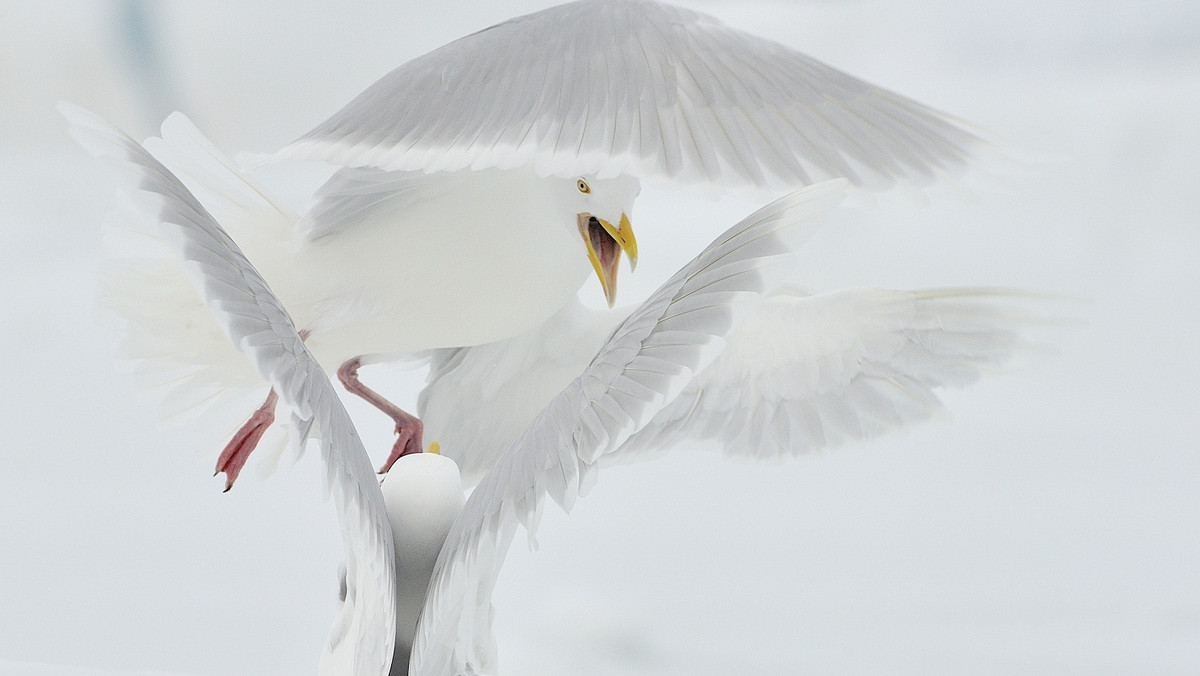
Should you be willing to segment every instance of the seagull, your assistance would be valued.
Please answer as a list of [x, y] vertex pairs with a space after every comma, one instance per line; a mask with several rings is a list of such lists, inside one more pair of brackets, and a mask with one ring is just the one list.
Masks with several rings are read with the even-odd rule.
[[[636, 246], [628, 216], [638, 183], [628, 178], [541, 178], [524, 170], [486, 170], [388, 176], [385, 204], [373, 210], [355, 202], [352, 224], [342, 215], [334, 232], [313, 229], [225, 156], [181, 113], [165, 119], [161, 136], [146, 143], [203, 203], [277, 291], [318, 360], [350, 390], [392, 417], [399, 435], [388, 463], [420, 448], [420, 422], [357, 380], [361, 365], [433, 348], [490, 342], [535, 327], [574, 296], [592, 268], [609, 296], [615, 293], [616, 271], [622, 250], [635, 262]], [[105, 292], [127, 324], [126, 356], [159, 362], [176, 388], [191, 388], [200, 399], [214, 390], [253, 391], [264, 384], [227, 341], [175, 261], [158, 255], [122, 259], [105, 283]], [[273, 391], [221, 452], [217, 469], [227, 474], [227, 491], [274, 418], [278, 395]], [[61, 106], [68, 120], [83, 115], [76, 108]], [[309, 215], [335, 208], [320, 201]], [[134, 216], [124, 222], [134, 230], [141, 226]]]
[[752, 313], [781, 275], [782, 264], [815, 230], [825, 214], [842, 200], [846, 181], [836, 180], [814, 185], [773, 202], [726, 231], [619, 324], [581, 374], [553, 398], [465, 501], [456, 464], [432, 451], [398, 457], [380, 487], [353, 424], [329, 378], [285, 306], [232, 239], [185, 185], [143, 146], [93, 115], [72, 111], [73, 133], [89, 150], [118, 160], [134, 171], [142, 203], [177, 256], [186, 261], [189, 278], [229, 340], [290, 410], [299, 448], [311, 439], [318, 447], [326, 470], [325, 483], [335, 505], [346, 556], [340, 590], [341, 604], [319, 667], [325, 674], [495, 674], [495, 649], [491, 628], [491, 591], [518, 523], [532, 532], [547, 495], [568, 510], [595, 477], [596, 464], [650, 424], [724, 350], [724, 336]]
[[[490, 596], [519, 525], [532, 537], [548, 496], [566, 511], [595, 483], [599, 466], [707, 441], [731, 452], [777, 455], [829, 447], [921, 419], [937, 409], [936, 388], [968, 383], [1008, 360], [1024, 343], [1018, 330], [1031, 317], [1020, 310], [1032, 297], [1015, 292], [981, 289], [948, 289], [914, 292], [856, 289], [810, 295], [787, 283], [786, 262], [843, 196], [846, 181], [823, 182], [777, 200], [730, 228], [635, 309], [579, 321], [580, 306], [551, 320], [567, 333], [546, 329], [490, 346], [507, 354], [539, 353], [538, 340], [578, 337], [607, 335], [573, 377], [554, 394], [530, 393], [546, 402], [474, 479], [464, 477], [457, 463], [436, 449], [400, 456], [379, 485], [359, 436], [334, 387], [282, 301], [219, 224], [174, 174], [139, 144], [95, 116], [73, 112], [73, 132], [86, 147], [131, 166], [151, 216], [228, 339], [288, 409], [299, 448], [313, 440], [326, 468], [325, 482], [337, 513], [346, 559], [341, 575], [339, 608], [319, 665], [323, 674], [497, 674]], [[446, 397], [445, 390], [487, 384], [477, 374], [487, 353], [477, 348], [468, 353], [448, 351], [438, 358], [430, 398]], [[510, 378], [500, 379], [500, 392], [527, 386]], [[464, 406], [496, 409], [485, 396]], [[553, 380], [538, 376], [539, 389], [558, 387]], [[550, 368], [569, 370], [577, 356]], [[463, 484], [477, 484], [465, 501]], [[481, 424], [467, 416], [459, 424]]]
[[[965, 171], [982, 144], [977, 134], [943, 113], [841, 72], [790, 48], [728, 27], [711, 16], [647, 0], [583, 0], [516, 18], [462, 38], [402, 65], [373, 84], [326, 121], [262, 161], [321, 161], [337, 167], [303, 213], [295, 212], [233, 163], [180, 114], [171, 115], [148, 146], [220, 223], [283, 301], [317, 360], [348, 388], [393, 418], [398, 436], [384, 469], [399, 456], [422, 449], [422, 423], [358, 380], [361, 366], [425, 350], [480, 345], [527, 333], [570, 303], [592, 273], [612, 306], [622, 254], [632, 270], [638, 258], [630, 213], [642, 182], [691, 186], [711, 195], [726, 190], [784, 190], [839, 176], [864, 189], [926, 182]], [[127, 323], [126, 356], [158, 364], [180, 398], [204, 404], [263, 389], [263, 383], [228, 344], [178, 270], [160, 260], [141, 260], [111, 274], [106, 292]], [[278, 393], [268, 392], [261, 405], [233, 435], [217, 460], [228, 490], [274, 420]]]

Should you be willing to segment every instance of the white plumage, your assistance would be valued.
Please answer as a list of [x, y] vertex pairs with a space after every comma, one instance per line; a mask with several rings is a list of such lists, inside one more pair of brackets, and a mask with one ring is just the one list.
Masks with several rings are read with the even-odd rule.
[[[187, 264], [196, 285], [228, 338], [291, 407], [299, 438], [318, 442], [347, 555], [338, 614], [321, 661], [321, 673], [455, 675], [496, 674], [490, 595], [518, 524], [533, 533], [547, 495], [567, 511], [592, 483], [600, 462], [708, 440], [734, 450], [773, 454], [811, 450], [922, 418], [935, 408], [934, 387], [969, 383], [984, 369], [1003, 363], [1022, 343], [1015, 332], [1028, 317], [1020, 294], [985, 291], [888, 292], [864, 289], [809, 296], [780, 283], [786, 267], [779, 264], [806, 239], [843, 192], [837, 182], [817, 185], [766, 206], [725, 233], [635, 310], [580, 320], [581, 307], [562, 312], [548, 328], [508, 342], [517, 355], [577, 330], [590, 338], [615, 325], [607, 340], [579, 365], [584, 347], [561, 352], [555, 378], [520, 369], [502, 373], [480, 392], [479, 418], [461, 418], [458, 425], [486, 424], [487, 409], [522, 377], [538, 381], [543, 391], [574, 367], [576, 375], [554, 396], [521, 388], [549, 402], [502, 452], [476, 447], [493, 462], [464, 505], [459, 471], [451, 460], [424, 454], [402, 457], [379, 490], [358, 437], [328, 378], [305, 345], [284, 306], [216, 222], [173, 175], [133, 141], [78, 110], [68, 113], [84, 143], [133, 167], [167, 241]], [[487, 350], [477, 349], [441, 360], [425, 405], [452, 389], [487, 381], [472, 362]]]
[[918, 103], [856, 79], [785, 46], [727, 27], [711, 16], [647, 0], [582, 0], [522, 16], [459, 39], [397, 68], [363, 92], [338, 113], [273, 157], [329, 160], [342, 165], [418, 171], [531, 167], [541, 176], [622, 175], [726, 186], [789, 187], [842, 176], [859, 185], [884, 186], [897, 180], [924, 183], [939, 173], [961, 171], [978, 139], [958, 123]]
[[723, 234], [620, 323], [585, 369], [547, 404], [474, 489], [443, 545], [419, 628], [409, 673], [421, 675], [495, 673], [495, 649], [492, 638], [490, 602], [493, 586], [518, 524], [533, 534], [547, 495], [567, 511], [595, 479], [595, 469], [605, 456], [617, 451], [667, 406], [723, 351], [726, 335], [755, 310], [765, 292], [779, 282], [780, 262], [815, 230], [824, 214], [841, 199], [843, 181], [831, 181], [794, 193], [759, 210]]
[[[543, 323], [572, 300], [592, 269], [612, 301], [621, 249], [632, 257], [637, 247], [627, 220], [642, 179], [706, 184], [710, 191], [737, 187], [787, 188], [834, 176], [865, 186], [916, 183], [965, 169], [979, 139], [941, 113], [837, 71], [787, 47], [725, 27], [710, 16], [645, 0], [584, 0], [517, 18], [457, 40], [389, 72], [327, 121], [273, 156], [275, 160], [323, 160], [340, 166], [303, 213], [295, 213], [240, 171], [178, 113], [146, 148], [174, 172], [230, 235], [289, 310], [319, 362], [330, 372], [354, 358], [366, 363], [429, 349], [478, 345], [521, 335]], [[224, 402], [237, 394], [266, 392], [260, 378], [240, 362], [172, 264], [143, 259], [114, 272], [106, 289], [127, 325], [126, 355], [159, 363], [160, 380], [179, 390], [174, 407]]]
[[[621, 323], [583, 373], [555, 398], [458, 511], [462, 493], [456, 471], [439, 460], [411, 456], [398, 463], [380, 493], [359, 439], [334, 390], [278, 298], [213, 218], [170, 172], [131, 139], [82, 111], [67, 110], [77, 137], [95, 151], [122, 160], [132, 168], [166, 239], [191, 271], [192, 279], [228, 338], [292, 408], [299, 439], [316, 439], [327, 468], [326, 481], [338, 512], [347, 556], [341, 591], [342, 603], [321, 662], [322, 673], [403, 673], [412, 634], [411, 674], [486, 673], [495, 669], [489, 596], [517, 523], [533, 529], [546, 494], [568, 510], [585, 486], [600, 457], [618, 448], [675, 398], [721, 351], [724, 335], [751, 311], [771, 284], [780, 259], [795, 249], [815, 227], [821, 215], [840, 199], [841, 184], [822, 184], [769, 205], [728, 231]], [[392, 667], [393, 650], [401, 661]]]
[[[943, 289], [896, 291], [862, 288], [810, 294], [788, 284], [773, 288], [755, 311], [729, 333], [722, 354], [613, 456], [638, 457], [672, 448], [712, 447], [737, 456], [777, 457], [833, 448], [931, 418], [942, 408], [936, 390], [969, 385], [985, 374], [1000, 371], [1012, 358], [1030, 346], [1020, 333], [1042, 319], [1034, 307], [1045, 299], [1023, 292], [999, 289]], [[428, 437], [458, 463], [468, 486], [480, 480], [504, 448], [519, 436], [543, 405], [587, 365], [611, 330], [633, 309], [593, 310], [573, 302], [540, 328], [510, 339], [468, 349], [442, 350], [435, 353], [418, 408]]]
[[[639, 187], [635, 179], [543, 179], [524, 169], [398, 175], [356, 170], [339, 174], [322, 189], [317, 207], [303, 218], [290, 211], [216, 149], [179, 113], [164, 121], [162, 136], [145, 144], [196, 195], [268, 281], [306, 336], [308, 348], [329, 373], [354, 357], [369, 362], [439, 347], [476, 344], [506, 338], [544, 322], [556, 309], [572, 299], [591, 268], [588, 254], [605, 246], [586, 247], [582, 234], [599, 236], [580, 214], [623, 226]], [[152, 255], [118, 258], [104, 285], [106, 300], [126, 322], [123, 354], [145, 364], [152, 382], [169, 384], [172, 409], [203, 408], [267, 390], [262, 380], [229, 345], [174, 260]], [[608, 290], [614, 290], [618, 242], [612, 241], [604, 264], [596, 267]], [[204, 424], [232, 431], [232, 420], [209, 415]], [[135, 213], [121, 225], [145, 229]], [[218, 407], [218, 413], [243, 418], [249, 410], [233, 411]], [[218, 466], [233, 482], [240, 467]]]
[[[1001, 293], [855, 291], [811, 296], [775, 284], [772, 264], [799, 245], [841, 193], [839, 185], [821, 184], [773, 203], [732, 228], [635, 311], [590, 314], [573, 297], [588, 273], [586, 216], [623, 224], [644, 179], [774, 188], [839, 176], [871, 188], [899, 181], [918, 183], [965, 168], [977, 138], [938, 112], [852, 78], [780, 45], [732, 30], [704, 15], [642, 0], [586, 0], [519, 18], [464, 38], [402, 66], [273, 159], [319, 159], [342, 165], [303, 215], [282, 206], [176, 114], [144, 148], [84, 112], [65, 110], [85, 144], [132, 166], [171, 254], [185, 261], [187, 276], [156, 258], [116, 271], [109, 283], [129, 324], [132, 356], [175, 363], [198, 400], [269, 383], [289, 409], [297, 440], [317, 440], [347, 549], [341, 606], [321, 662], [322, 673], [404, 673], [437, 675], [495, 673], [489, 598], [518, 523], [532, 532], [547, 494], [566, 510], [589, 485], [600, 462], [703, 441], [764, 456], [820, 448], [926, 417], [936, 408], [935, 387], [968, 382], [981, 368], [1001, 363], [1019, 343], [1008, 329]], [[449, 460], [421, 455], [404, 458], [379, 492], [361, 444], [325, 373], [358, 355], [390, 356], [440, 347], [421, 406], [428, 426], [478, 486], [464, 506], [458, 472]], [[601, 277], [616, 275], [612, 257], [592, 264]]]
[[178, 112], [164, 122], [161, 139], [147, 140], [147, 147], [191, 189], [272, 285], [301, 328], [311, 331], [306, 343], [330, 371], [350, 357], [364, 354], [395, 355], [451, 345], [470, 345], [505, 337], [540, 323], [575, 294], [590, 269], [577, 224], [577, 213], [592, 213], [617, 223], [637, 195], [637, 182], [627, 179], [589, 180], [589, 194], [581, 194], [574, 179], [540, 179], [528, 171], [468, 171], [439, 174], [378, 175], [362, 170], [340, 175], [323, 188], [315, 208], [302, 218], [281, 205], [250, 177], [239, 170]]
[[392, 660], [397, 592], [392, 531], [382, 496], [364, 447], [330, 380], [302, 340], [291, 317], [265, 281], [215, 220], [175, 176], [133, 140], [84, 110], [63, 108], [77, 140], [94, 152], [120, 161], [136, 175], [136, 195], [158, 225], [165, 240], [189, 271], [189, 277], [227, 337], [293, 412], [291, 422], [298, 445], [312, 439], [317, 443], [326, 469], [325, 484], [336, 509], [346, 556], [342, 596], [349, 601], [340, 607], [322, 663], [329, 674], [387, 674]]

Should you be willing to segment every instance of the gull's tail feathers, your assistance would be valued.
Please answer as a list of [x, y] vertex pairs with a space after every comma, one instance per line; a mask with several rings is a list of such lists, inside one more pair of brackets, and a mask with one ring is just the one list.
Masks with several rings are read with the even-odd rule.
[[[266, 259], [266, 268], [287, 245], [296, 217], [222, 155], [182, 114], [173, 114], [163, 123], [162, 138], [151, 138], [142, 144], [188, 191], [172, 191], [160, 169], [139, 162], [129, 148], [137, 143], [89, 111], [63, 102], [58, 109], [70, 125], [70, 134], [90, 153], [110, 159], [131, 180], [123, 181], [117, 211], [104, 222], [105, 259], [101, 267], [97, 299], [102, 321], [117, 335], [116, 348], [124, 369], [130, 372], [140, 388], [153, 398], [164, 422], [186, 428], [187, 433], [173, 435], [183, 445], [213, 457], [250, 413], [261, 404], [270, 388], [228, 338], [189, 277], [189, 265], [179, 258], [164, 227], [164, 220], [199, 209], [213, 215], [250, 252]], [[260, 471], [269, 471], [275, 465], [287, 439], [282, 425], [275, 425], [261, 441]]]

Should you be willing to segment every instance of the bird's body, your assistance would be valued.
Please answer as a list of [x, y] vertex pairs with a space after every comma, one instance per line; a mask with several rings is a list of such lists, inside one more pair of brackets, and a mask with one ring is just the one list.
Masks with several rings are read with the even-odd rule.
[[[282, 206], [229, 161], [180, 116], [172, 116], [151, 148], [216, 218], [276, 291], [325, 369], [337, 371], [349, 390], [369, 399], [416, 436], [398, 440], [397, 449], [420, 440], [419, 422], [378, 400], [357, 381], [357, 364], [425, 350], [477, 345], [512, 338], [541, 326], [572, 299], [593, 269], [611, 305], [622, 251], [634, 262], [637, 247], [627, 218], [642, 180], [701, 186], [716, 194], [725, 189], [779, 190], [839, 176], [865, 188], [920, 183], [966, 170], [980, 140], [956, 121], [911, 100], [849, 76], [782, 45], [729, 28], [712, 17], [648, 0], [582, 0], [510, 20], [467, 36], [397, 67], [310, 132], [272, 156], [273, 161], [316, 160], [341, 166], [301, 216]], [[129, 326], [128, 355], [166, 363], [183, 377], [162, 377], [180, 390], [199, 385], [198, 403], [264, 385], [260, 377], [244, 367], [176, 272], [156, 263], [119, 273], [109, 288]], [[242, 425], [217, 464], [233, 476], [271, 417], [269, 396], [261, 418]]]
[[617, 325], [634, 308], [626, 307], [606, 311], [592, 310], [575, 301], [567, 304], [545, 324], [508, 339], [470, 348], [439, 350], [432, 357], [427, 383], [421, 393], [417, 411], [424, 421], [426, 438], [437, 442], [446, 455], [459, 463], [465, 485], [475, 485], [491, 466], [499, 452], [508, 447], [551, 398], [581, 373]]
[[[411, 649], [414, 674], [489, 673], [495, 668], [489, 597], [517, 524], [532, 529], [547, 494], [568, 510], [604, 459], [698, 439], [729, 443], [723, 426], [754, 427], [763, 408], [740, 400], [741, 359], [706, 370], [769, 288], [766, 269], [807, 235], [842, 190], [818, 185], [772, 204], [732, 228], [630, 315], [589, 316], [572, 304], [591, 268], [612, 305], [620, 253], [637, 256], [628, 215], [642, 180], [725, 188], [790, 189], [837, 176], [864, 188], [923, 182], [967, 169], [979, 138], [945, 115], [828, 67], [789, 48], [726, 27], [711, 17], [647, 0], [581, 0], [481, 30], [398, 67], [272, 159], [325, 161], [340, 166], [302, 215], [282, 205], [176, 114], [144, 148], [87, 115], [69, 113], [82, 137], [131, 164], [156, 205], [149, 226], [165, 238], [169, 257], [136, 262], [110, 277], [115, 306], [128, 322], [128, 355], [174, 366], [165, 381], [207, 403], [239, 390], [271, 388], [265, 402], [234, 435], [217, 464], [232, 480], [283, 404], [298, 438], [319, 442], [347, 550], [343, 600], [322, 664], [326, 673], [385, 673]], [[327, 379], [329, 371], [394, 418], [401, 436], [392, 455], [415, 451], [401, 426], [420, 425], [356, 382], [361, 361], [436, 349], [435, 373], [449, 374], [455, 361], [470, 367], [430, 388], [423, 403], [468, 475], [478, 486], [454, 520], [453, 479], [436, 491], [389, 498], [386, 508], [353, 427]], [[770, 380], [759, 401], [797, 412], [773, 418], [772, 450], [813, 413], [808, 402]], [[407, 518], [427, 502], [445, 504], [433, 517]], [[882, 408], [895, 425], [909, 420], [888, 400]], [[917, 373], [920, 394], [941, 383]], [[899, 321], [884, 336], [905, 336], [911, 326]], [[488, 440], [488, 420], [500, 416], [503, 423]], [[912, 383], [884, 375], [903, 392]], [[479, 410], [462, 416], [477, 395]]]
[[[537, 177], [530, 169], [486, 169], [434, 173], [344, 169], [323, 185], [312, 208], [301, 217], [280, 204], [252, 178], [237, 169], [183, 116], [175, 113], [164, 123], [162, 138], [146, 142], [218, 220], [287, 306], [319, 362], [331, 373], [352, 363], [350, 391], [363, 392], [356, 375], [358, 365], [437, 348], [480, 344], [511, 337], [539, 325], [574, 296], [591, 269], [597, 272], [607, 293], [614, 291], [620, 246], [634, 254], [632, 235], [624, 245], [601, 227], [616, 222], [628, 231], [628, 213], [641, 186], [628, 176], [609, 179]], [[240, 393], [263, 392], [263, 382], [231, 345], [175, 261], [150, 256], [139, 260], [123, 258], [105, 288], [126, 322], [125, 357], [152, 362], [176, 391], [172, 398], [178, 408], [209, 405], [214, 389], [226, 400]], [[217, 463], [230, 486], [273, 419], [273, 399], [269, 399], [234, 435]], [[372, 402], [393, 416], [400, 436], [395, 453], [421, 446], [414, 419], [382, 399]], [[228, 428], [231, 423], [211, 415], [206, 424]]]
[[[1002, 304], [1023, 305], [1021, 296], [984, 291], [894, 292], [864, 289], [809, 296], [781, 284], [787, 277], [780, 263], [810, 235], [843, 192], [838, 183], [816, 185], [770, 204], [728, 230], [635, 310], [581, 321], [564, 311], [550, 321], [592, 327], [588, 339], [613, 326], [592, 356], [580, 356], [591, 347], [566, 348], [551, 375], [497, 373], [480, 402], [538, 381], [537, 397], [584, 358], [586, 363], [494, 459], [465, 503], [453, 461], [417, 454], [399, 459], [380, 488], [351, 420], [285, 307], [235, 244], [178, 180], [133, 141], [95, 118], [75, 113], [76, 132], [98, 150], [132, 166], [154, 209], [151, 215], [191, 272], [215, 319], [251, 365], [291, 409], [296, 436], [318, 444], [347, 555], [338, 614], [321, 660], [322, 673], [432, 676], [497, 674], [490, 597], [518, 525], [532, 533], [548, 496], [567, 511], [594, 481], [603, 461], [701, 440], [731, 451], [773, 455], [836, 444], [832, 430], [859, 437], [908, 422], [937, 407], [935, 388], [969, 382], [1019, 349], [1022, 314]], [[554, 343], [537, 334], [523, 339], [525, 352]], [[485, 385], [487, 377], [463, 377], [456, 387]], [[807, 427], [807, 438], [790, 434]]]
[[576, 212], [556, 206], [554, 189], [574, 191], [573, 180], [542, 181], [526, 169], [457, 172], [419, 177], [424, 195], [359, 221], [354, 226], [303, 242], [282, 266], [280, 278], [292, 271], [297, 300], [294, 304], [303, 327], [311, 329], [311, 345], [318, 358], [334, 367], [349, 357], [368, 354], [397, 355], [452, 345], [472, 345], [511, 336], [540, 323], [576, 293], [591, 271], [578, 234], [571, 226]]
[[[384, 674], [389, 673], [468, 674], [495, 672], [490, 594], [517, 523], [532, 528], [547, 494], [567, 508], [585, 486], [595, 462], [641, 428], [721, 351], [721, 337], [754, 307], [778, 270], [778, 260], [798, 247], [843, 193], [841, 183], [822, 185], [784, 198], [737, 224], [667, 282], [613, 332], [587, 369], [550, 403], [502, 459], [507, 469], [494, 468], [458, 512], [457, 470], [411, 457], [395, 464], [393, 473], [412, 466], [423, 468], [407, 477], [389, 474], [381, 491], [351, 419], [283, 304], [233, 240], [175, 176], [133, 140], [86, 112], [66, 110], [77, 138], [94, 151], [120, 160], [136, 172], [138, 191], [150, 203], [147, 215], [191, 273], [190, 279], [233, 344], [290, 409], [297, 439], [316, 441], [326, 469], [326, 484], [335, 504], [347, 557], [342, 578], [341, 604], [321, 664], [324, 673]], [[411, 664], [391, 664], [411, 646]]]
[[[230, 165], [183, 116], [175, 115], [164, 124], [163, 141], [151, 145], [179, 177], [197, 194], [270, 284], [302, 329], [315, 356], [331, 373], [349, 358], [365, 355], [392, 357], [440, 347], [475, 345], [514, 336], [540, 324], [575, 295], [591, 270], [576, 223], [578, 213], [592, 213], [597, 205], [620, 216], [638, 192], [636, 179], [589, 180], [590, 195], [580, 195], [576, 179], [541, 179], [526, 169], [441, 172], [353, 172], [357, 179], [332, 180], [308, 214], [298, 216], [281, 206], [244, 174], [230, 170], [219, 173], [205, 170], [205, 164]], [[156, 303], [148, 297], [130, 311], [160, 318], [187, 312], [189, 325], [208, 327], [202, 333], [135, 336], [129, 343], [162, 349], [158, 343], [178, 339], [227, 343], [181, 274], [163, 271], [158, 263], [151, 266], [160, 276], [150, 284], [135, 271], [125, 274], [112, 294], [162, 295], [164, 287], [174, 286], [180, 290]], [[210, 354], [216, 347], [177, 349], [171, 359]], [[183, 153], [186, 148], [203, 149], [206, 155]]]

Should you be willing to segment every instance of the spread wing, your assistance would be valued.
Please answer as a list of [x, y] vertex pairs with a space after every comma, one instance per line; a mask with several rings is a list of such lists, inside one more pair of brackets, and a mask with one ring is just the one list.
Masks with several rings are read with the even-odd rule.
[[815, 228], [821, 216], [841, 199], [843, 181], [820, 184], [769, 205], [729, 230], [663, 286], [620, 325], [584, 372], [548, 404], [475, 489], [449, 534], [438, 559], [414, 647], [410, 673], [429, 676], [488, 673], [494, 669], [490, 601], [496, 578], [518, 523], [532, 534], [547, 494], [568, 511], [594, 478], [595, 463], [618, 447], [672, 401], [721, 350], [724, 336], [752, 308], [774, 281], [769, 267], [795, 249]]
[[347, 166], [426, 171], [532, 166], [540, 175], [621, 174], [686, 182], [718, 182], [726, 186], [792, 187], [841, 176], [860, 186], [884, 187], [898, 180], [923, 184], [938, 174], [963, 169], [979, 138], [945, 115], [899, 95], [857, 79], [780, 44], [727, 27], [708, 15], [645, 0], [584, 0], [519, 17], [458, 40], [404, 64], [379, 80], [328, 120], [276, 154], [275, 158], [324, 160]]
[[622, 455], [709, 442], [730, 453], [763, 457], [805, 453], [879, 435], [899, 427], [931, 418], [942, 409], [937, 389], [966, 386], [988, 373], [999, 371], [1022, 350], [1031, 349], [1027, 330], [1048, 320], [1035, 307], [1048, 299], [1022, 292], [987, 289], [945, 289], [910, 292], [861, 288], [811, 295], [784, 286], [774, 292], [727, 337], [726, 350], [667, 407], [619, 450]]
[[322, 662], [336, 664], [332, 673], [388, 674], [395, 635], [395, 575], [392, 537], [379, 487], [368, 457], [348, 415], [326, 375], [304, 345], [292, 321], [266, 283], [216, 221], [176, 177], [138, 143], [90, 113], [64, 104], [59, 109], [72, 125], [72, 134], [91, 152], [119, 160], [136, 175], [138, 195], [157, 220], [164, 237], [185, 262], [193, 282], [232, 342], [249, 358], [260, 375], [274, 387], [282, 402], [291, 408], [299, 439], [316, 439], [326, 468], [326, 486], [336, 508], [346, 554], [343, 601]]
[[[608, 457], [627, 462], [675, 448], [711, 447], [732, 454], [765, 457], [802, 454], [881, 434], [937, 416], [942, 409], [939, 393], [1006, 369], [1011, 361], [1038, 348], [1036, 330], [1061, 323], [1057, 300], [1019, 291], [980, 288], [897, 291], [863, 288], [809, 294], [788, 285], [775, 288], [726, 336], [723, 352], [685, 388], [679, 397]], [[440, 351], [433, 356], [429, 383], [421, 395], [421, 413], [427, 431], [460, 466], [465, 483], [476, 483], [551, 397], [584, 368], [607, 335], [630, 310], [590, 310], [578, 305], [566, 308], [538, 330], [499, 343]]]

